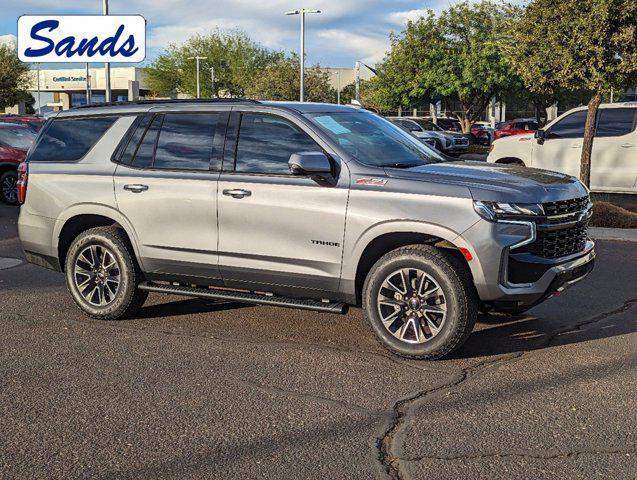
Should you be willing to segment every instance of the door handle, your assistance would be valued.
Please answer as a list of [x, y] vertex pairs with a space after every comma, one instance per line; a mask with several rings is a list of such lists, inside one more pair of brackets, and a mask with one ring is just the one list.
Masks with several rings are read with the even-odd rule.
[[234, 198], [238, 199], [246, 197], [251, 196], [251, 191], [250, 191], [243, 189], [226, 189], [224, 190], [223, 191], [223, 195], [230, 196]]
[[631, 143], [625, 143], [620, 146], [623, 148], [634, 148], [635, 146], [635, 144]]
[[130, 191], [134, 193], [140, 193], [149, 189], [150, 188], [146, 185], [138, 184], [127, 184], [122, 188], [125, 190]]

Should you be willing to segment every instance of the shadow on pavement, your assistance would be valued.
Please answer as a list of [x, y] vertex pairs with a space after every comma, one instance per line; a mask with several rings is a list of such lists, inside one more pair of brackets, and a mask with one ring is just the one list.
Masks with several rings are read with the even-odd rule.
[[162, 318], [166, 317], [187, 315], [201, 313], [208, 313], [253, 307], [253, 305], [222, 301], [214, 301], [188, 298], [167, 303], [156, 304], [143, 307], [135, 316], [135, 319]]

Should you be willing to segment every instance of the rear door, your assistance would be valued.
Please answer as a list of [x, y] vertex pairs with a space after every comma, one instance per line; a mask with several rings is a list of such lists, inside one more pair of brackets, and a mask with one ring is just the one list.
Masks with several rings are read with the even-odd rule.
[[224, 138], [229, 112], [220, 110], [182, 112], [170, 111], [151, 113], [138, 119], [137, 127], [126, 147], [121, 149], [114, 178], [114, 186], [118, 207], [133, 227], [145, 271], [151, 274], [172, 274], [182, 276], [205, 277], [212, 280], [219, 279], [217, 245], [217, 183], [221, 165]]
[[603, 108], [599, 110], [598, 119], [591, 160], [591, 189], [595, 191], [620, 192], [636, 192], [637, 172], [637, 108]]
[[[233, 112], [227, 140], [223, 171], [220, 177], [218, 190], [219, 240], [219, 260], [221, 272], [226, 286], [289, 293], [294, 290], [309, 297], [320, 296], [326, 292], [336, 292], [339, 284], [349, 182], [348, 171], [315, 133], [300, 124], [293, 116], [275, 112], [253, 110]], [[311, 178], [291, 174], [288, 165], [290, 154], [307, 151], [324, 151], [333, 158], [337, 182], [332, 185], [321, 185]]]

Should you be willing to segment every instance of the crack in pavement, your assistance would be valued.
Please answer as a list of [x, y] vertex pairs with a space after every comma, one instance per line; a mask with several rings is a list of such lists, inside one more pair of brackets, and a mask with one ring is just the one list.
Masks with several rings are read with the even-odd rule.
[[[395, 402], [393, 406], [391, 424], [376, 441], [377, 457], [388, 477], [394, 480], [401, 480], [403, 476], [400, 469], [400, 461], [416, 461], [409, 458], [403, 458], [393, 453], [397, 447], [395, 443], [396, 437], [400, 435], [407, 423], [407, 417], [413, 415], [413, 411], [417, 408], [417, 404], [443, 390], [457, 386], [463, 383], [474, 373], [488, 366], [515, 361], [524, 355], [551, 346], [558, 337], [566, 333], [579, 331], [584, 327], [601, 321], [629, 310], [632, 306], [637, 305], [637, 299], [630, 299], [623, 302], [621, 306], [594, 316], [587, 320], [566, 326], [549, 334], [541, 346], [531, 350], [526, 350], [495, 359], [481, 362], [458, 371], [449, 382], [431, 389], [421, 391]], [[469, 456], [449, 457], [420, 457], [424, 459], [453, 460], [460, 459], [483, 458], [482, 454], [474, 457]], [[502, 454], [485, 454], [484, 457], [511, 456], [522, 456], [533, 457], [529, 454], [506, 453]], [[629, 454], [634, 453], [634, 445], [632, 450], [622, 450], [605, 452], [600, 450], [599, 453], [622, 453]], [[592, 454], [598, 451], [587, 452], [582, 450], [581, 454], [588, 453]], [[579, 452], [571, 452], [573, 456]]]

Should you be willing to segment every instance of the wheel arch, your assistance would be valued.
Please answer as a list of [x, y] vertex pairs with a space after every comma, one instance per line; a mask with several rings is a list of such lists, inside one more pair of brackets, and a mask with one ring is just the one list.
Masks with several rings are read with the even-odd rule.
[[65, 258], [72, 241], [81, 233], [91, 228], [103, 226], [114, 226], [123, 230], [132, 248], [138, 264], [141, 266], [140, 257], [137, 244], [137, 240], [132, 227], [123, 215], [113, 208], [101, 205], [88, 205], [77, 205], [65, 211], [64, 213], [56, 222], [53, 234], [53, 249], [57, 254], [62, 270], [64, 269]]

